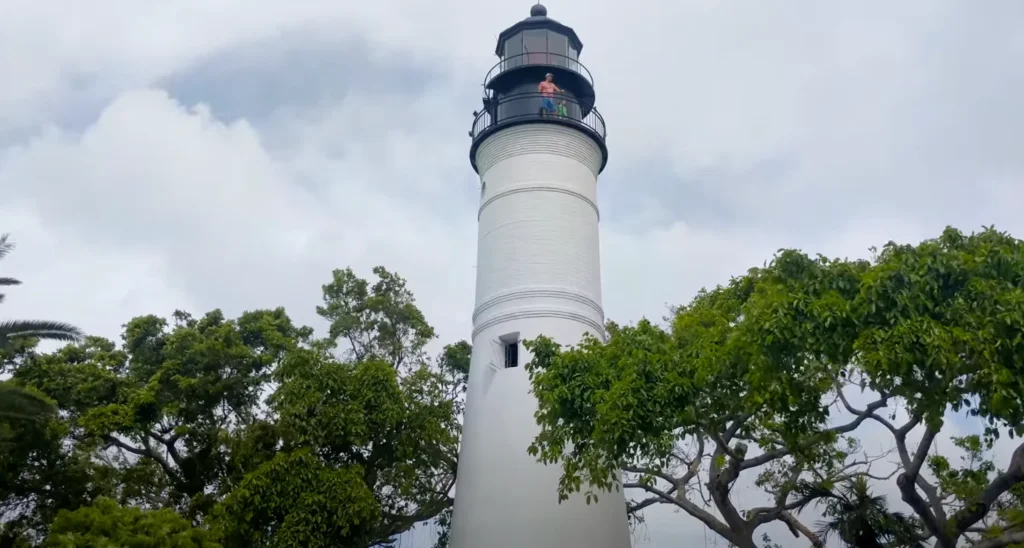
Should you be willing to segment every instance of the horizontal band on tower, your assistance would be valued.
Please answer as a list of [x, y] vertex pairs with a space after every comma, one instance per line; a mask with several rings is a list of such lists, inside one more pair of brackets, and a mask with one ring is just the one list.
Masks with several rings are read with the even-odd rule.
[[583, 304], [592, 309], [603, 318], [604, 314], [602, 307], [594, 300], [582, 294], [562, 289], [540, 289], [535, 288], [514, 291], [502, 294], [488, 299], [475, 308], [471, 321], [475, 322], [480, 315], [487, 309], [502, 303], [514, 300], [529, 298], [555, 298], [573, 301]]
[[594, 335], [601, 340], [605, 339], [604, 326], [590, 317], [564, 308], [546, 307], [548, 308], [522, 308], [497, 315], [475, 327], [472, 333], [473, 340], [482, 331], [499, 324], [514, 320], [536, 318], [555, 318], [571, 320], [585, 325], [592, 328]]
[[494, 201], [512, 194], [535, 191], [542, 192], [553, 192], [566, 194], [580, 199], [588, 204], [595, 212], [600, 222], [600, 212], [597, 204], [587, 196], [579, 192], [562, 187], [550, 185], [536, 185], [534, 186], [522, 186], [503, 191], [496, 194], [485, 201], [480, 207], [478, 211], [478, 222], [484, 209]]
[[475, 155], [477, 170], [482, 175], [499, 162], [523, 155], [544, 155], [572, 159], [587, 167], [595, 177], [601, 172], [604, 154], [598, 144], [584, 133], [576, 129], [567, 128], [553, 123], [534, 123], [501, 129], [481, 143]]

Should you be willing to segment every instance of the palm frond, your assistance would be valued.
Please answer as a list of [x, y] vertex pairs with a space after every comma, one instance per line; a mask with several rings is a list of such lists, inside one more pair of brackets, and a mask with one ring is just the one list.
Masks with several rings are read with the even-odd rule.
[[0, 277], [0, 286], [9, 286], [20, 285], [22, 282], [18, 279], [7, 277]]
[[926, 545], [922, 540], [923, 526], [916, 517], [912, 517], [900, 512], [890, 512], [879, 516], [880, 530], [889, 541], [890, 545], [908, 548], [922, 548]]
[[84, 338], [84, 333], [78, 328], [67, 323], [41, 320], [7, 320], [0, 323], [0, 347], [5, 346], [11, 337], [33, 337], [41, 339], [71, 342], [76, 342]]
[[8, 382], [0, 382], [0, 419], [39, 420], [48, 415], [56, 412], [56, 407], [46, 398], [36, 393]]
[[866, 547], [881, 547], [887, 545], [905, 547], [921, 547], [920, 524], [915, 520], [901, 513], [888, 511], [886, 496], [873, 494], [865, 477], [859, 477], [842, 483], [829, 495], [805, 485], [804, 490], [820, 496], [826, 507], [822, 515], [830, 520], [817, 522], [818, 536], [823, 539], [832, 534], [838, 536], [842, 543], [849, 546]]
[[830, 520], [818, 520], [815, 525], [816, 529], [815, 533], [823, 543], [827, 544], [830, 537], [835, 533], [839, 532], [844, 526], [843, 522], [841, 520], [834, 519]]
[[841, 498], [836, 493], [819, 483], [815, 482], [799, 481], [794, 490], [794, 494], [802, 499], [801, 504], [796, 508], [796, 512], [800, 513], [808, 506], [813, 504], [816, 507], [820, 504], [836, 499]]
[[4, 258], [8, 254], [14, 249], [15, 245], [14, 243], [9, 241], [10, 234], [4, 234], [0, 235], [0, 259]]

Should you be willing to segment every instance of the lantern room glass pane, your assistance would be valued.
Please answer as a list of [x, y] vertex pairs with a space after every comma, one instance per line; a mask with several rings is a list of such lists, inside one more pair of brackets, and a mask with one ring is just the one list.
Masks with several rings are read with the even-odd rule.
[[568, 67], [568, 59], [567, 54], [568, 44], [568, 40], [566, 36], [549, 30], [547, 40], [547, 45], [550, 56], [550, 64], [563, 67]]
[[523, 48], [526, 55], [527, 62], [531, 64], [545, 64], [547, 61], [547, 30], [527, 30], [523, 32]]
[[522, 33], [517, 33], [505, 41], [504, 48], [505, 69], [517, 67], [523, 64], [523, 37]]

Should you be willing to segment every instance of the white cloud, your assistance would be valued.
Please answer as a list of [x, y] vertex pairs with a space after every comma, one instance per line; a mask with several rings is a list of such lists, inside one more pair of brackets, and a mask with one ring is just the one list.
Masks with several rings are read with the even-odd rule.
[[[43, 6], [0, 0], [0, 135], [34, 135], [0, 146], [0, 231], [13, 233], [21, 248], [3, 266], [27, 283], [8, 296], [4, 316], [58, 318], [112, 337], [132, 315], [222, 307], [230, 314], [257, 307], [285, 305], [298, 320], [318, 325], [313, 309], [331, 269], [350, 265], [365, 274], [378, 263], [405, 275], [444, 342], [469, 336], [473, 294], [477, 189], [466, 156], [469, 114], [479, 103], [464, 103], [493, 61], [493, 39], [501, 29], [526, 15], [528, 5], [488, 5], [466, 1], [291, 2], [226, 0], [51, 2]], [[585, 42], [583, 60], [596, 76], [599, 106], [608, 121], [612, 159], [602, 183], [604, 301], [610, 319], [661, 318], [667, 305], [686, 303], [700, 286], [712, 286], [763, 262], [780, 246], [837, 256], [866, 256], [868, 246], [933, 237], [948, 223], [970, 230], [989, 223], [1024, 235], [1024, 156], [1020, 152], [1024, 86], [1024, 4], [1011, 0], [971, 3], [947, 1], [865, 2], [843, 6], [803, 0], [780, 4], [642, 1], [629, 3], [566, 1], [548, 5], [551, 16], [575, 27]], [[254, 64], [287, 31], [320, 41], [311, 70], [332, 72], [334, 65], [324, 46], [333, 36], [365, 40], [371, 63], [397, 59], [445, 76], [417, 96], [371, 85], [309, 105], [281, 109], [261, 125], [243, 116], [227, 125], [202, 105], [182, 104], [154, 86], [169, 75], [187, 75], [197, 61], [230, 50]], [[650, 523], [651, 546], [675, 545], [674, 535], [703, 539], [693, 519], [664, 514]], [[716, 206], [704, 216], [682, 214], [699, 198]], [[338, 73], [338, 86], [364, 75]], [[626, 199], [637, 206], [626, 215], [619, 208]]]
[[[277, 160], [262, 146], [260, 135], [244, 121], [227, 126], [213, 119], [202, 106], [187, 110], [158, 90], [137, 90], [120, 95], [81, 135], [52, 130], [25, 145], [7, 150], [0, 171], [0, 187], [19, 211], [32, 211], [72, 249], [87, 242], [91, 252], [121, 253], [128, 261], [147, 256], [158, 257], [169, 286], [193, 296], [202, 307], [223, 307], [230, 311], [283, 304], [304, 321], [311, 321], [321, 283], [328, 281], [331, 268], [351, 265], [364, 273], [378, 263], [406, 275], [433, 319], [443, 325], [467, 320], [472, 308], [470, 294], [458, 295], [472, 280], [472, 233], [456, 234], [458, 228], [470, 228], [471, 217], [453, 227], [430, 211], [421, 211], [387, 184], [378, 185], [358, 142], [360, 112], [346, 108], [328, 117], [339, 128], [355, 128], [350, 135], [327, 134], [321, 142], [312, 137], [302, 143], [330, 143], [335, 136], [354, 147], [337, 158], [319, 156], [308, 150], [288, 156], [288, 161]], [[124, 320], [87, 314], [65, 317], [107, 334]], [[411, 167], [420, 151], [399, 143], [388, 150], [388, 160]], [[31, 310], [38, 304], [24, 298], [10, 303], [7, 314]], [[304, 178], [316, 179], [323, 192], [304, 191], [298, 183]], [[428, 186], [436, 183], [410, 169], [405, 174]], [[21, 222], [5, 216], [13, 225], [4, 229], [18, 233]], [[22, 234], [22, 247], [35, 245]], [[163, 302], [158, 289], [150, 298]], [[104, 291], [103, 282], [91, 291]], [[451, 264], [464, 265], [452, 273]]]

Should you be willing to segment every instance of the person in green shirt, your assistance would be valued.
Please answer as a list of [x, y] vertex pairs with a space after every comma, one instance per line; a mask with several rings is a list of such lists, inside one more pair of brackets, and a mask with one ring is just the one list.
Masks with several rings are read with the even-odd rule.
[[568, 113], [566, 105], [564, 100], [557, 105], [556, 114], [559, 116], [568, 117]]

